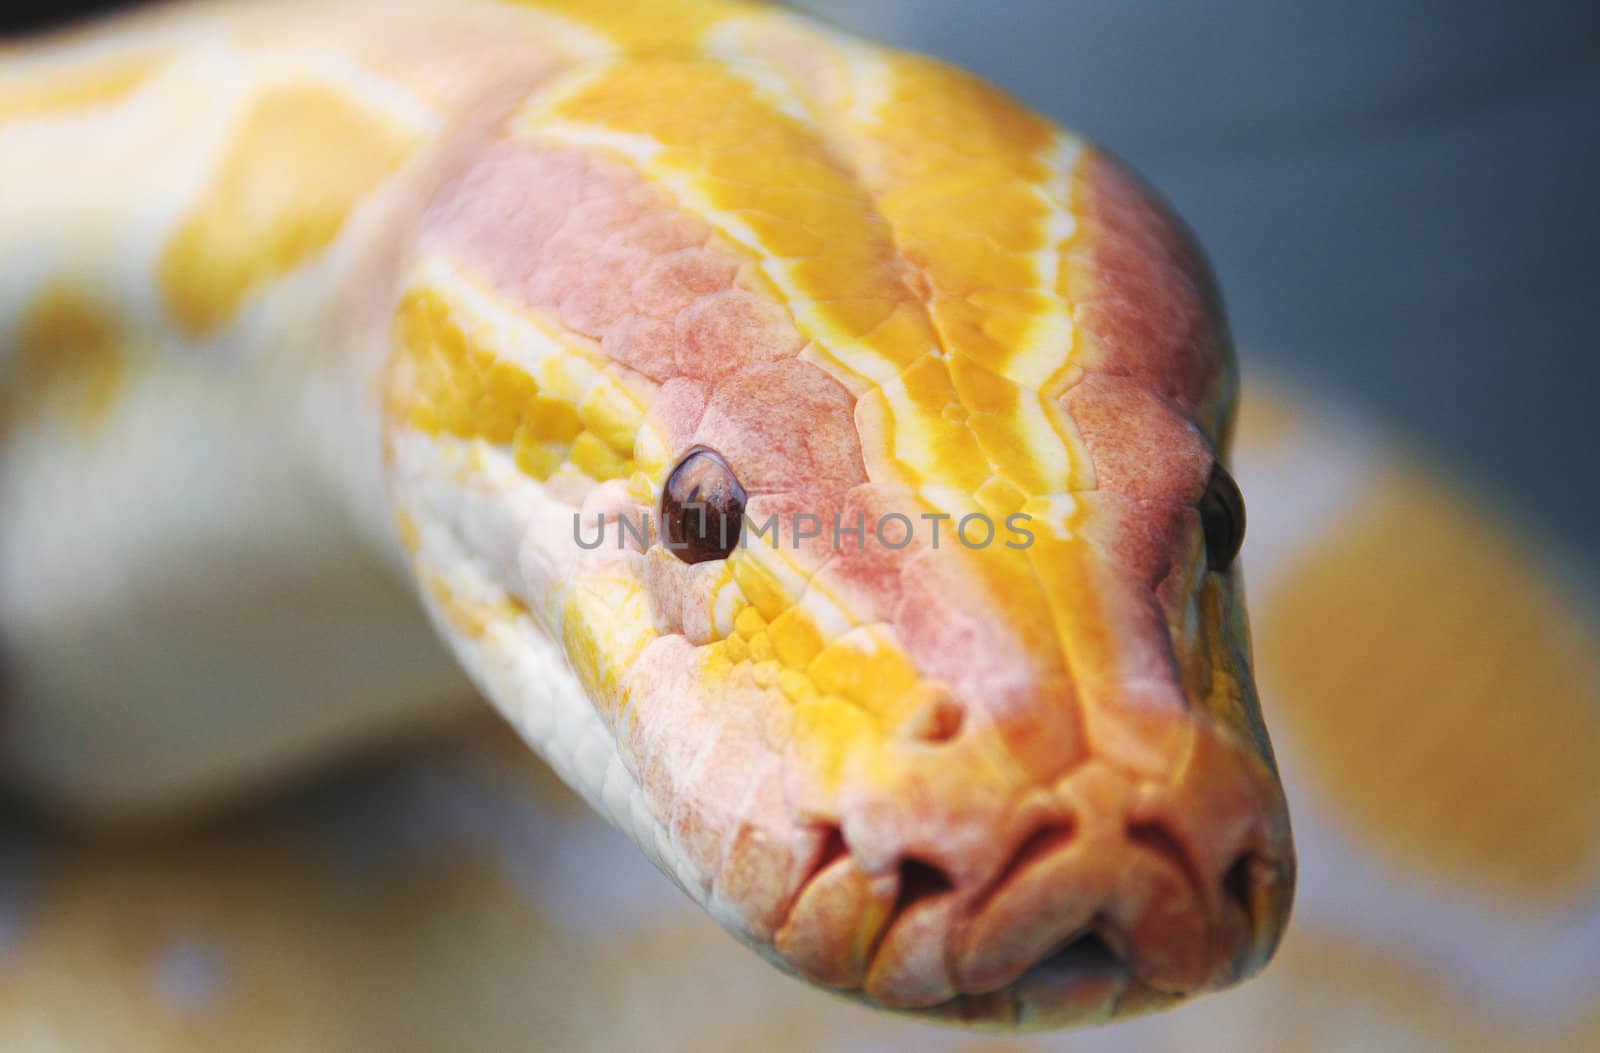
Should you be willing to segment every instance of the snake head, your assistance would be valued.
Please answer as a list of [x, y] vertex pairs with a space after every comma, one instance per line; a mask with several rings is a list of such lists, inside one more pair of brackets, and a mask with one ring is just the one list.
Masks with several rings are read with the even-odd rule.
[[[432, 611], [477, 682], [527, 739], [724, 926], [784, 969], [882, 1007], [997, 1028], [1058, 1026], [1136, 1012], [1239, 981], [1266, 963], [1285, 924], [1295, 872], [1286, 809], [1253, 687], [1238, 563], [1243, 504], [1222, 466], [1236, 380], [1210, 274], [1180, 225], [1122, 168], [996, 93], [930, 62], [897, 57], [876, 69], [877, 118], [794, 75], [795, 106], [773, 103], [774, 85], [720, 64], [640, 59], [541, 95], [512, 117], [436, 195], [400, 300], [388, 390], [388, 462], [403, 535]], [[781, 38], [766, 67], [784, 70]]]

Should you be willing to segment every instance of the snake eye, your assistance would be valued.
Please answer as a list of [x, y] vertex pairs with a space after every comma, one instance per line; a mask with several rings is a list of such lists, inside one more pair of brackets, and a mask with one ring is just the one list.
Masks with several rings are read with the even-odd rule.
[[661, 515], [665, 548], [684, 562], [692, 564], [726, 558], [739, 542], [746, 499], [745, 491], [724, 459], [713, 450], [697, 447], [686, 454], [669, 476], [662, 495]]
[[1222, 572], [1227, 570], [1239, 552], [1245, 533], [1246, 515], [1243, 497], [1234, 479], [1219, 463], [1214, 462], [1206, 490], [1199, 502], [1208, 566], [1213, 571]]

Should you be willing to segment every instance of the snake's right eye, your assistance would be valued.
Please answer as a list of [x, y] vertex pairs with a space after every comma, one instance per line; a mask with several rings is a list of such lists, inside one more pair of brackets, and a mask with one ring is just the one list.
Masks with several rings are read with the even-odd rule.
[[1236, 482], [1220, 463], [1214, 462], [1206, 490], [1200, 499], [1199, 506], [1209, 569], [1220, 573], [1228, 570], [1242, 546], [1246, 522], [1244, 501]]
[[696, 447], [687, 453], [671, 473], [663, 490], [661, 509], [663, 543], [669, 552], [689, 564], [725, 559], [739, 543], [746, 500], [746, 493], [726, 461], [718, 453], [703, 447]]

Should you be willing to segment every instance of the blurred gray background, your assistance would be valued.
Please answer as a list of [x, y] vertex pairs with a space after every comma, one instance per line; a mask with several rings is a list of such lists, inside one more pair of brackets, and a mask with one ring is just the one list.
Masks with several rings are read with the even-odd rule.
[[981, 74], [1123, 157], [1165, 194], [1196, 230], [1219, 274], [1246, 369], [1258, 364], [1368, 412], [1448, 467], [1482, 498], [1501, 504], [1600, 578], [1600, 165], [1600, 2], [1432, 0], [1206, 0], [793, 0], [837, 26], [945, 58]]

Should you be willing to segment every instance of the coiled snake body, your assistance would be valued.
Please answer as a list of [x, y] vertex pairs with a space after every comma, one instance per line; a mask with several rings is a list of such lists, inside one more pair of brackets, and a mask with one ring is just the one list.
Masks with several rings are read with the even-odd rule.
[[[127, 25], [6, 53], [0, 85], [0, 637], [8, 660], [6, 764], [14, 781], [58, 808], [110, 822], [147, 818], [230, 795], [434, 711], [456, 676], [395, 573], [405, 568], [455, 659], [530, 744], [730, 931], [785, 969], [884, 1007], [997, 1027], [1053, 1027], [1148, 1009], [1253, 974], [1277, 945], [1295, 877], [1285, 806], [1254, 693], [1237, 567], [1242, 508], [1223, 465], [1236, 384], [1211, 276], [1182, 228], [1131, 176], [1094, 149], [967, 75], [760, 7], [705, 0], [651, 2], [169, 7]], [[715, 490], [764, 531], [710, 551], [669, 546], [656, 513]]]

